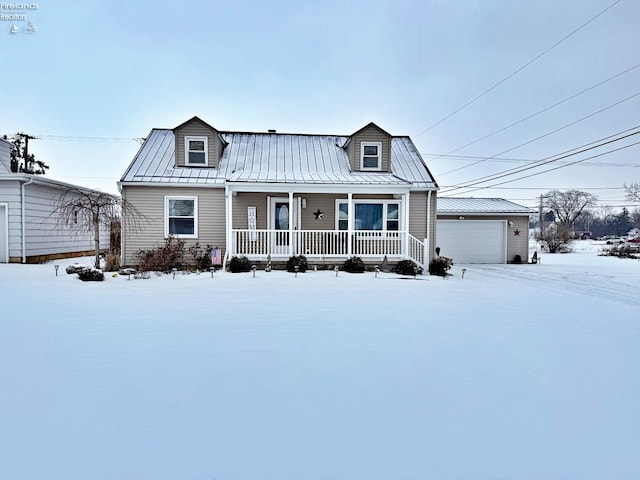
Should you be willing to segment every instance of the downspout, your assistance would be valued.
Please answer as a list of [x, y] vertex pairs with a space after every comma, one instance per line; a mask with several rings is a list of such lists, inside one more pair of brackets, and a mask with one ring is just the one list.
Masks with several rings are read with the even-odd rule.
[[22, 264], [26, 263], [26, 217], [25, 194], [25, 187], [33, 182], [33, 178], [29, 178], [29, 180], [21, 184], [21, 217], [22, 227], [21, 231], [22, 237], [21, 239], [22, 243]]
[[430, 261], [431, 250], [430, 245], [430, 241], [431, 235], [430, 237], [431, 217], [431, 197], [432, 191], [430, 190], [428, 191], [427, 208], [427, 226], [425, 242], [425, 258], [424, 260], [426, 265], [428, 265]]

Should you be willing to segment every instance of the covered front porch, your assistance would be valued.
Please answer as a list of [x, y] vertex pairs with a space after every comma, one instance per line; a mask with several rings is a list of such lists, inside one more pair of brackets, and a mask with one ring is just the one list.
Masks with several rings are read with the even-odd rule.
[[411, 230], [411, 194], [406, 187], [379, 185], [375, 188], [359, 186], [338, 186], [329, 190], [326, 186], [300, 185], [295, 188], [279, 185], [262, 186], [253, 184], [227, 185], [226, 197], [227, 205], [227, 240], [226, 259], [236, 256], [245, 256], [256, 262], [264, 262], [269, 258], [274, 261], [283, 261], [292, 256], [304, 255], [308, 261], [320, 264], [334, 264], [356, 255], [369, 263], [381, 263], [385, 257], [392, 263], [408, 258], [424, 268], [429, 260], [429, 218], [422, 219], [422, 223], [427, 225], [423, 235]]

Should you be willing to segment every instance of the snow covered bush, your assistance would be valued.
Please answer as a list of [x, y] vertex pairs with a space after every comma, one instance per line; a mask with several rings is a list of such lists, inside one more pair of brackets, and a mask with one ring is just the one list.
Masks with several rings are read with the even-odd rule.
[[363, 260], [360, 257], [354, 256], [345, 261], [343, 265], [343, 271], [350, 273], [363, 273], [365, 270], [365, 265]]
[[80, 280], [85, 281], [104, 281], [104, 274], [101, 270], [94, 268], [90, 267], [86, 267], [77, 272]]
[[251, 263], [249, 259], [245, 256], [234, 256], [230, 259], [229, 266], [229, 272], [236, 273], [247, 272], [251, 271]]
[[450, 270], [453, 264], [453, 259], [446, 257], [437, 257], [430, 261], [428, 270], [431, 275], [435, 275], [445, 277], [449, 275], [448, 270]]
[[298, 272], [304, 272], [308, 269], [308, 265], [306, 257], [302, 255], [298, 256], [292, 256], [288, 259], [287, 264], [287, 272], [296, 272], [295, 267], [298, 266]]
[[400, 261], [396, 266], [395, 272], [402, 275], [411, 275], [422, 274], [423, 269], [416, 264], [416, 263], [411, 260], [406, 259]]

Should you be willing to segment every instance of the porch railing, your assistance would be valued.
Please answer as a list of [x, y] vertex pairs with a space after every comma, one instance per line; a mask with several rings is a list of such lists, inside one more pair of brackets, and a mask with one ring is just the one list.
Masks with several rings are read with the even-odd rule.
[[350, 255], [355, 255], [364, 258], [385, 256], [399, 258], [410, 258], [423, 267], [425, 258], [424, 243], [404, 231], [356, 231], [352, 232], [333, 230], [296, 230], [292, 232], [280, 230], [260, 229], [233, 229], [230, 255], [240, 255], [265, 257], [269, 254], [273, 257], [295, 255], [304, 255], [308, 257], [346, 257]]

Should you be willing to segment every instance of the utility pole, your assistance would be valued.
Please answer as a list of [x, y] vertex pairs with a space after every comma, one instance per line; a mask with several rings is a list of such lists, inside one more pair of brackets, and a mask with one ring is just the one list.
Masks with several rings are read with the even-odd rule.
[[32, 169], [30, 164], [31, 162], [29, 158], [28, 149], [28, 143], [30, 139], [36, 139], [36, 137], [23, 133], [18, 133], [17, 135], [22, 137], [24, 140], [24, 156], [23, 154], [24, 162], [24, 168], [27, 173], [32, 173], [33, 169]]
[[539, 208], [539, 224], [540, 234], [542, 234], [543, 230], [543, 196], [541, 193], [540, 197]]

